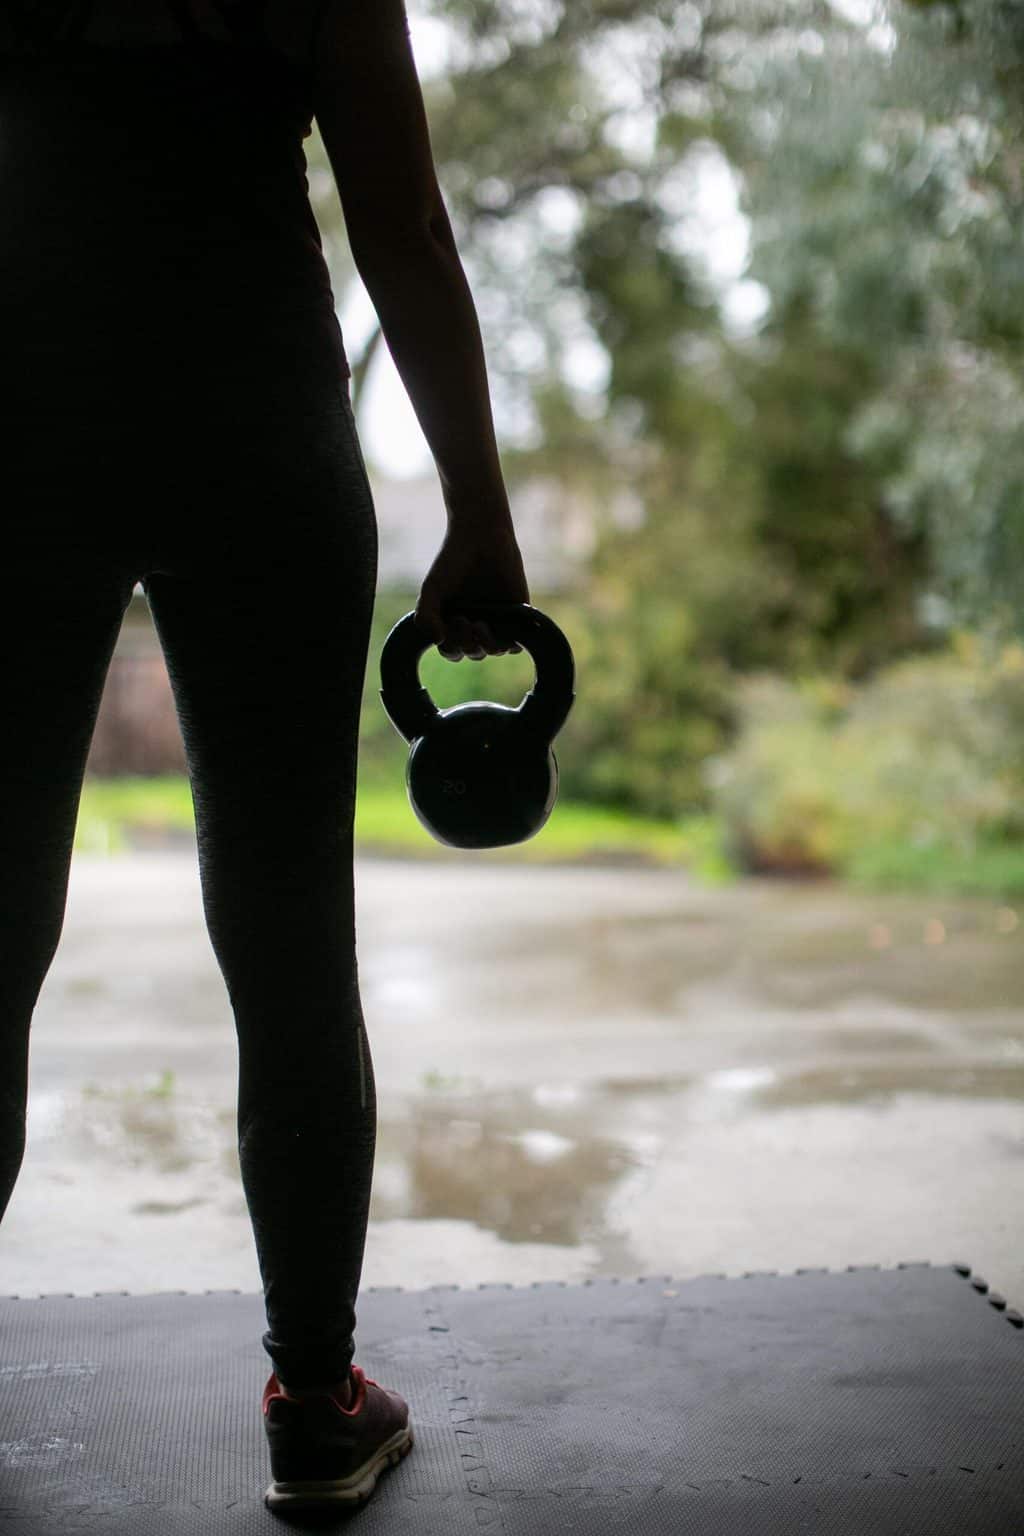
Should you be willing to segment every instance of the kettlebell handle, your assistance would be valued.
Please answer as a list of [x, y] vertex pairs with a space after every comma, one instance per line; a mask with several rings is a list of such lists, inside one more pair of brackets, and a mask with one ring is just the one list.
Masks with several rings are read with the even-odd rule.
[[[565, 722], [574, 701], [575, 667], [571, 647], [561, 629], [542, 611], [526, 603], [474, 602], [459, 606], [457, 616], [490, 624], [498, 641], [519, 642], [534, 660], [537, 676], [533, 686], [518, 707], [525, 727], [551, 741]], [[380, 694], [385, 711], [404, 738], [410, 742], [425, 734], [440, 713], [428, 691], [417, 682], [420, 657], [437, 642], [416, 624], [413, 610], [397, 621], [385, 640], [380, 659], [381, 688]]]

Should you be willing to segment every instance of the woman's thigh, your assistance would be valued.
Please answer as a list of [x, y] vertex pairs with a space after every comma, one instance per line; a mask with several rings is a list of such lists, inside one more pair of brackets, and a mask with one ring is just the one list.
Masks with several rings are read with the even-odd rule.
[[321, 992], [350, 991], [354, 980], [352, 849], [359, 730], [377, 573], [377, 532], [373, 502], [350, 410], [285, 431], [279, 424], [263, 439], [236, 423], [192, 453], [187, 484], [179, 475], [177, 516], [164, 506], [165, 544], [155, 548], [143, 581], [171, 681], [189, 765], [207, 924], [234, 1003], [255, 1013], [317, 971]]

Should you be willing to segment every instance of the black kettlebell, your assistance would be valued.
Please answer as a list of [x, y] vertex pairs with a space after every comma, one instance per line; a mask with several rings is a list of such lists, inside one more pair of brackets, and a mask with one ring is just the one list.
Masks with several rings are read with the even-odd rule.
[[566, 636], [548, 616], [527, 603], [478, 603], [458, 609], [458, 616], [489, 623], [499, 642], [519, 642], [534, 660], [537, 676], [533, 687], [517, 707], [475, 700], [440, 711], [418, 679], [419, 658], [436, 642], [415, 624], [414, 612], [407, 613], [388, 633], [380, 658], [382, 705], [398, 732], [411, 744], [406, 773], [408, 796], [416, 816], [436, 840], [457, 848], [485, 848], [519, 843], [535, 835], [547, 821], [558, 794], [558, 769], [551, 743], [565, 721], [574, 701], [575, 662]]

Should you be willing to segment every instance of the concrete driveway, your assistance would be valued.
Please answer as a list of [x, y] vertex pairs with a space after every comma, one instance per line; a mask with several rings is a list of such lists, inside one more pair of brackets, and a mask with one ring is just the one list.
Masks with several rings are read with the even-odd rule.
[[[963, 1259], [1019, 1309], [1024, 1307], [1024, 923], [999, 902], [856, 896], [831, 885], [754, 881], [708, 890], [673, 871], [500, 865], [473, 858], [440, 864], [359, 859], [356, 867], [360, 978], [377, 1082], [380, 1133], [363, 1286], [586, 1278], [593, 1273], [672, 1275]], [[29, 1134], [25, 1164], [0, 1235], [0, 1294], [260, 1287], [234, 1142], [237, 1057], [228, 997], [205, 932], [194, 849], [74, 859], [64, 936], [37, 1006], [31, 1048]]]

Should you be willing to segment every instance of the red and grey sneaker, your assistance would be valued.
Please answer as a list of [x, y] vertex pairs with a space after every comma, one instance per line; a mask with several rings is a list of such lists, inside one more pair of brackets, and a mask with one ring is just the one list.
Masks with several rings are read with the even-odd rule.
[[352, 1402], [348, 1409], [327, 1392], [299, 1400], [286, 1397], [273, 1371], [264, 1388], [262, 1402], [263, 1422], [269, 1445], [273, 1479], [263, 1498], [267, 1508], [359, 1507], [373, 1494], [380, 1473], [401, 1460], [413, 1446], [413, 1433], [408, 1418], [408, 1404], [398, 1393], [381, 1387], [354, 1364], [350, 1371]]

